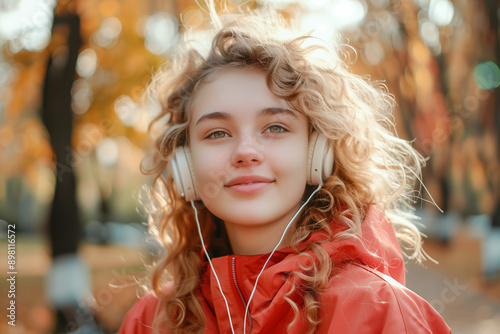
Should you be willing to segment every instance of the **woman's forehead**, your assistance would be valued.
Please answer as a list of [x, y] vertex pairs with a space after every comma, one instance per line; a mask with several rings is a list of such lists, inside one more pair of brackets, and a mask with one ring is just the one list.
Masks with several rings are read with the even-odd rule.
[[[230, 69], [224, 69], [214, 74], [209, 81], [202, 83], [192, 97], [192, 110], [195, 114], [201, 110], [215, 108], [228, 108], [237, 107], [244, 103], [250, 103], [254, 104], [265, 103], [272, 103], [278, 105], [285, 105], [283, 100], [277, 97], [269, 91], [266, 82], [265, 74], [259, 71], [254, 70]], [[257, 100], [251, 100], [252, 97]]]
[[189, 109], [190, 119], [194, 116], [195, 118], [200, 117], [200, 114], [217, 111], [230, 111], [228, 110], [219, 110], [246, 107], [250, 104], [261, 109], [277, 110], [281, 109], [291, 111], [296, 117], [307, 118], [304, 113], [296, 109], [288, 102], [272, 93], [267, 84], [266, 72], [253, 68], [238, 68], [226, 68], [214, 71], [199, 83], [194, 91], [189, 104]]

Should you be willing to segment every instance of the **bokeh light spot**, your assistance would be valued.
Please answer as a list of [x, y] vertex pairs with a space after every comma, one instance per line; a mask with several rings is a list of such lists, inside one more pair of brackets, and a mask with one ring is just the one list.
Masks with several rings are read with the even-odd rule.
[[118, 38], [122, 30], [122, 25], [119, 19], [115, 17], [109, 17], [103, 21], [100, 27], [95, 36], [95, 40], [98, 45], [105, 48], [109, 48], [115, 45]]
[[152, 54], [163, 54], [167, 52], [176, 44], [178, 37], [177, 21], [171, 14], [158, 12], [148, 17], [144, 25], [144, 30], [143, 34], [145, 38], [145, 46]]
[[118, 155], [119, 151], [117, 142], [111, 138], [105, 138], [96, 146], [96, 153], [97, 159], [99, 163], [105, 166], [112, 166], [116, 163], [118, 159]]
[[84, 114], [89, 108], [93, 100], [93, 93], [89, 84], [85, 79], [79, 79], [74, 82], [71, 90], [72, 98], [72, 109], [75, 114]]
[[364, 52], [364, 56], [366, 60], [366, 63], [372, 65], [377, 65], [383, 61], [385, 57], [385, 53], [383, 48], [381, 44], [379, 42], [375, 41], [370, 41], [372, 42], [368, 42], [365, 46]]
[[361, 23], [364, 19], [366, 15], [367, 11], [366, 4], [361, 2], [357, 0], [336, 0], [333, 4], [331, 9], [331, 13], [332, 17], [328, 19], [334, 21], [338, 29], [349, 28], [357, 25]]
[[477, 85], [480, 89], [492, 89], [500, 87], [500, 70], [496, 63], [490, 62], [485, 62], [477, 65], [474, 70], [474, 78]]
[[440, 45], [439, 35], [439, 31], [436, 25], [432, 22], [428, 20], [422, 20], [420, 23], [420, 27], [419, 32], [421, 37], [425, 44], [429, 46], [430, 47], [435, 47], [439, 45]]
[[445, 26], [451, 23], [453, 19], [454, 15], [454, 7], [450, 0], [432, 0], [429, 6], [429, 17], [436, 25], [441, 26]]
[[301, 19], [301, 30], [305, 33], [310, 33], [310, 35], [319, 38], [328, 43], [331, 43], [337, 31], [333, 20], [329, 19], [329, 16], [323, 12], [311, 12], [304, 15]]
[[77, 60], [76, 69], [77, 73], [82, 77], [87, 78], [91, 77], [95, 73], [97, 66], [97, 56], [94, 50], [90, 49], [86, 49], [81, 52]]
[[36, 0], [20, 0], [15, 2], [12, 6], [6, 6], [7, 10], [0, 10], [0, 46], [7, 40], [9, 43], [9, 48], [12, 53], [17, 53], [24, 49], [37, 52], [45, 48], [50, 41], [51, 33], [51, 27], [53, 19], [53, 8], [56, 2], [53, 0], [40, 1]]
[[21, 38], [21, 44], [23, 48], [29, 51], [41, 51], [49, 44], [51, 36], [51, 30], [46, 27], [38, 27], [30, 30], [23, 34]]
[[138, 120], [140, 115], [139, 109], [137, 105], [130, 96], [122, 95], [115, 100], [114, 107], [115, 112], [120, 119], [123, 124], [129, 126], [133, 126]]

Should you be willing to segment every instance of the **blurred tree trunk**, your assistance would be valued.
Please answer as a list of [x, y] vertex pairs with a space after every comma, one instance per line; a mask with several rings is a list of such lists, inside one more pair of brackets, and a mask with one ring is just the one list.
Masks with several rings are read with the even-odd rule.
[[81, 231], [76, 200], [76, 187], [72, 164], [72, 150], [71, 142], [73, 126], [73, 114], [71, 108], [71, 89], [76, 73], [76, 62], [81, 44], [81, 40], [79, 32], [80, 22], [78, 15], [70, 15], [63, 17], [54, 16], [54, 26], [65, 24], [69, 30], [66, 47], [61, 46], [55, 50], [48, 61], [43, 90], [43, 101], [42, 110], [43, 120], [49, 133], [51, 142], [57, 161], [57, 177], [54, 198], [52, 204], [48, 230], [51, 243], [52, 256], [55, 257], [70, 253], [76, 253], [81, 235]]
[[80, 19], [78, 15], [69, 13], [62, 16], [54, 15], [53, 33], [63, 34], [66, 38], [66, 43], [55, 48], [48, 60], [43, 89], [42, 114], [43, 121], [49, 133], [51, 143], [57, 162], [57, 176], [54, 195], [48, 223], [48, 234], [50, 241], [52, 257], [52, 267], [47, 279], [49, 287], [47, 293], [56, 311], [56, 318], [55, 333], [64, 333], [73, 331], [82, 326], [81, 316], [87, 317], [93, 324], [93, 318], [84, 305], [80, 305], [78, 298], [73, 298], [80, 294], [78, 286], [84, 286], [86, 279], [81, 279], [81, 273], [85, 273], [86, 268], [83, 262], [79, 260], [77, 253], [82, 235], [82, 227], [80, 223], [76, 195], [76, 185], [72, 162], [72, 148], [73, 114], [71, 106], [71, 91], [76, 72], [76, 62], [82, 42], [80, 34]]
[[[496, 56], [495, 63], [500, 66], [500, 36], [499, 32], [500, 26], [499, 18], [500, 10], [498, 0], [484, 0], [488, 15], [489, 16], [490, 28], [494, 35], [494, 44], [493, 48]], [[496, 130], [497, 146], [497, 156], [500, 161], [500, 106], [498, 88], [496, 90], [496, 95], [494, 99], [494, 118]], [[496, 198], [496, 207], [493, 213], [492, 220], [492, 225], [500, 228], [500, 184], [492, 184]], [[492, 182], [498, 182], [498, 179], [493, 178]]]

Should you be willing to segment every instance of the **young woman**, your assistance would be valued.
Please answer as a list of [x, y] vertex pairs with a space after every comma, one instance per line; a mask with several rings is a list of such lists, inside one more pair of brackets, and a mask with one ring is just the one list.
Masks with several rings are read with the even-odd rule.
[[151, 87], [163, 105], [163, 112], [153, 125], [164, 129], [158, 139], [151, 174], [155, 175], [152, 197], [156, 206], [151, 215], [151, 226], [166, 248], [165, 255], [152, 267], [147, 293], [129, 311], [121, 327], [121, 333], [449, 333], [450, 329], [428, 303], [406, 288], [402, 248], [409, 258], [421, 260], [423, 256], [419, 232], [410, 221], [413, 183], [419, 177], [423, 159], [407, 142], [394, 136], [390, 118], [393, 101], [382, 87], [375, 87], [349, 71], [338, 50], [318, 45], [315, 39], [303, 36], [293, 37], [275, 16], [246, 15], [226, 18], [217, 31], [208, 56], [187, 48], [172, 66], [157, 75]]

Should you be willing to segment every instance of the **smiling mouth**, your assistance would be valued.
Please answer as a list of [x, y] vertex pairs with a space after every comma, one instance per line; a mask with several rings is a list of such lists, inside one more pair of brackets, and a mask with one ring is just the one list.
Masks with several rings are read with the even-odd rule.
[[249, 181], [247, 182], [242, 182], [225, 185], [226, 188], [238, 187], [243, 186], [247, 186], [263, 184], [269, 184], [275, 182], [273, 181]]
[[267, 180], [263, 181], [243, 181], [235, 183], [231, 183], [225, 186], [229, 190], [239, 194], [252, 194], [258, 192], [273, 183], [274, 183], [274, 180]]
[[259, 175], [241, 175], [243, 176], [238, 176], [233, 178], [226, 183], [225, 186], [229, 187], [237, 185], [241, 185], [259, 183], [269, 183], [274, 182], [274, 179], [272, 178], [267, 177]]

